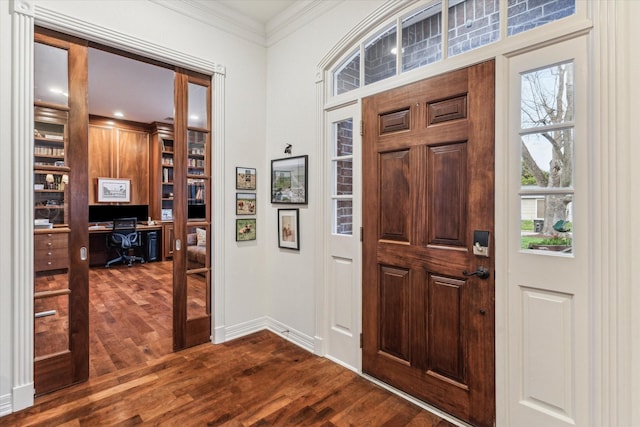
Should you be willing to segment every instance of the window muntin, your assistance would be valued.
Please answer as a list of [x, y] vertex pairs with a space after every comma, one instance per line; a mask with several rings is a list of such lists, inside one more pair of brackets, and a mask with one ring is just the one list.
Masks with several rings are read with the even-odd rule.
[[333, 221], [333, 231], [335, 234], [352, 235], [353, 213], [353, 119], [349, 118], [341, 121], [334, 122], [332, 128], [333, 139], [332, 174], [332, 191], [333, 207], [332, 211]]
[[537, 27], [575, 14], [575, 0], [509, 0], [507, 8], [507, 34], [510, 36], [533, 29]]
[[[571, 252], [573, 235], [573, 204], [574, 200], [573, 181], [574, 151], [574, 62], [566, 62], [527, 72], [520, 74], [520, 158], [521, 168], [520, 179], [521, 215], [521, 248], [535, 250]], [[535, 213], [536, 217], [532, 217], [532, 201], [535, 201]]]
[[442, 3], [439, 2], [407, 17], [402, 20], [402, 72], [423, 66], [442, 60]]
[[334, 95], [339, 95], [360, 87], [360, 52], [358, 50], [341, 63], [333, 73], [334, 89]]
[[364, 52], [364, 74], [365, 86], [396, 75], [397, 31], [395, 26], [388, 28], [365, 45]]
[[466, 0], [464, 1], [452, 1], [449, 3], [448, 16], [448, 56], [454, 56], [472, 50], [499, 40], [500, 36], [500, 4], [499, 0]]

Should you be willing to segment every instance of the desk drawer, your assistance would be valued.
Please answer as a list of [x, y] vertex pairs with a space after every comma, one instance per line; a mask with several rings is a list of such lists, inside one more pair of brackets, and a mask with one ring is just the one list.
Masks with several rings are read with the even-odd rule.
[[61, 249], [41, 250], [35, 250], [34, 270], [37, 272], [42, 271], [61, 269], [69, 268], [69, 256], [67, 248], [59, 248]]
[[63, 249], [67, 250], [68, 246], [68, 233], [49, 233], [45, 234], [36, 234], [34, 237], [34, 250], [37, 251], [42, 250]]

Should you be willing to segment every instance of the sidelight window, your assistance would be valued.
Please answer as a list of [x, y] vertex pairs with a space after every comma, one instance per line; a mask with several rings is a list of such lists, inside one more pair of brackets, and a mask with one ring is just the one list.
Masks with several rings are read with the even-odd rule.
[[573, 181], [574, 161], [574, 66], [572, 61], [522, 73], [520, 77], [520, 145], [521, 244], [524, 249], [565, 252], [572, 253], [574, 189]]
[[333, 231], [335, 234], [352, 235], [353, 231], [353, 119], [351, 118], [333, 123], [333, 138], [334, 144], [332, 160], [333, 180], [332, 188], [333, 210]]

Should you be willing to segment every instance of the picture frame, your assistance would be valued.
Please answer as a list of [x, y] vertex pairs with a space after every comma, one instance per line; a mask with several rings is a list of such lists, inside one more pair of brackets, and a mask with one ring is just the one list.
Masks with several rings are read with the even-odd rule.
[[241, 190], [256, 190], [257, 186], [257, 173], [255, 168], [241, 167], [236, 167], [236, 189]]
[[308, 174], [308, 155], [278, 159], [271, 160], [271, 203], [278, 204], [307, 204], [308, 200], [308, 184], [307, 180]]
[[131, 179], [113, 178], [98, 178], [98, 202], [130, 202], [131, 198]]
[[244, 219], [236, 219], [236, 241], [249, 241], [256, 240], [257, 236], [257, 231], [256, 227], [257, 223], [255, 218], [248, 218]]
[[236, 193], [236, 215], [255, 215], [257, 212], [256, 193]]
[[286, 249], [300, 250], [300, 243], [299, 210], [298, 208], [292, 209], [287, 208], [283, 209], [278, 209], [278, 222], [277, 226], [278, 234], [278, 247]]

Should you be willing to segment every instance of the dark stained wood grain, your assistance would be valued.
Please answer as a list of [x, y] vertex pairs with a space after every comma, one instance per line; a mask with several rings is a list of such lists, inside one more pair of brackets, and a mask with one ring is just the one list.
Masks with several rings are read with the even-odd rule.
[[38, 398], [34, 407], [0, 418], [0, 425], [21, 426], [110, 426], [114, 425], [221, 426], [429, 426], [447, 427], [451, 424], [384, 390], [354, 373], [324, 358], [318, 357], [267, 331], [263, 331], [220, 345], [204, 344], [96, 378], [85, 383]]
[[[495, 419], [494, 305], [493, 276], [486, 280], [464, 277], [463, 271], [474, 271], [480, 264], [492, 271], [494, 266], [493, 252], [489, 258], [472, 255], [473, 230], [488, 230], [493, 240], [494, 222], [494, 63], [489, 61], [382, 93], [363, 99], [363, 205], [367, 207], [363, 216], [363, 371], [478, 426], [492, 426]], [[399, 132], [381, 132], [382, 118], [390, 112], [407, 110], [410, 128]], [[390, 286], [393, 282], [382, 271], [406, 271], [404, 286]], [[407, 349], [399, 345], [406, 323], [409, 331]], [[390, 161], [396, 153], [402, 153], [403, 163]], [[394, 342], [388, 332], [394, 328], [399, 335]], [[402, 288], [404, 293], [389, 291]]]

